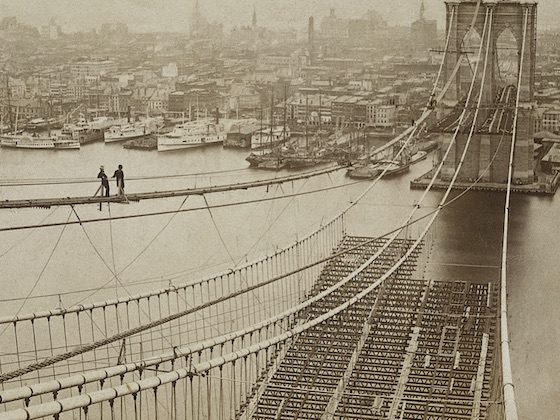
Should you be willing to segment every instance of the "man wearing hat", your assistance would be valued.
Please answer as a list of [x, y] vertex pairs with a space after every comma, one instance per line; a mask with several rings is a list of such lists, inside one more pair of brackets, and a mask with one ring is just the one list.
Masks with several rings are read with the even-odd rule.
[[120, 163], [117, 169], [112, 177], [112, 178], [116, 178], [116, 182], [118, 190], [118, 195], [123, 197], [124, 193], [124, 176], [123, 167]]
[[106, 198], [107, 197], [109, 197], [109, 183], [108, 178], [104, 171], [104, 166], [100, 166], [100, 171], [97, 177], [97, 178], [101, 179], [102, 194], [103, 196], [103, 190], [104, 188]]

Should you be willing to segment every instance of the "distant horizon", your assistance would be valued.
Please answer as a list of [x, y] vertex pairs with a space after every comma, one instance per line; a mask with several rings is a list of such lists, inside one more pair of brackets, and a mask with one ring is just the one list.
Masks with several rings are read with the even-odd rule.
[[[0, 15], [4, 17], [14, 16], [22, 23], [37, 27], [48, 24], [53, 18], [65, 33], [71, 33], [99, 29], [103, 23], [125, 23], [131, 32], [137, 33], [164, 32], [179, 33], [188, 31], [194, 0], [52, 0], [48, 3], [31, 0], [0, 0]], [[338, 17], [359, 17], [369, 10], [377, 11], [391, 26], [407, 26], [418, 18], [421, 0], [393, 0], [390, 5], [382, 0], [355, 0], [343, 7], [338, 0], [254, 0], [239, 0], [234, 3], [226, 0], [199, 0], [201, 13], [210, 21], [224, 24], [225, 29], [250, 25], [254, 5], [257, 12], [259, 26], [278, 29], [304, 30], [309, 16], [315, 16], [318, 28], [322, 18], [328, 15], [330, 8], [334, 8]], [[560, 28], [554, 17], [556, 12], [560, 12], [560, 6], [552, 0], [540, 0], [539, 5], [539, 29], [543, 30]], [[425, 0], [426, 10], [426, 18], [438, 20], [438, 27], [441, 31], [445, 25], [443, 0]]]

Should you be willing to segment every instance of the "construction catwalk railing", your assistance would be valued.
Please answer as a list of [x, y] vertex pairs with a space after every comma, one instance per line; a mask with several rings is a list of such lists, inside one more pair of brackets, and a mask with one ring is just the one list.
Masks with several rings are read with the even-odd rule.
[[[100, 340], [123, 335], [121, 339], [107, 344], [104, 349], [97, 348], [76, 362], [65, 361], [64, 365], [49, 365], [49, 370], [37, 369], [30, 375], [16, 376], [19, 385], [27, 380], [36, 380], [112, 365], [126, 354], [126, 360], [141, 360], [182, 345], [181, 336], [189, 337], [189, 342], [196, 342], [267, 319], [301, 302], [312, 286], [326, 259], [344, 236], [344, 214], [341, 214], [312, 234], [271, 255], [212, 277], [183, 284], [172, 284], [168, 287], [157, 291], [90, 304], [86, 304], [0, 319], [0, 370], [0, 382], [3, 388], [11, 381], [5, 374], [70, 352], [76, 347], [80, 348]], [[174, 319], [131, 335], [134, 329], [170, 317]], [[126, 339], [126, 346], [122, 347], [122, 339]]]
[[[70, 411], [65, 402], [71, 400], [79, 403], [74, 408], [84, 408], [84, 416], [95, 418], [118, 415], [137, 418], [201, 418], [234, 418], [245, 409], [258, 391], [258, 387], [273, 370], [274, 362], [280, 359], [284, 351], [298, 333], [319, 324], [359, 301], [359, 296], [328, 312], [322, 311], [310, 321], [305, 310], [311, 303], [322, 309], [324, 299], [363, 273], [375, 259], [378, 263], [385, 261], [379, 273], [392, 266], [392, 274], [398, 269], [394, 262], [400, 259], [402, 265], [405, 248], [404, 241], [394, 241], [390, 248], [388, 240], [382, 247], [379, 242], [375, 245], [378, 249], [372, 257], [334, 286], [325, 291], [315, 290], [314, 298], [265, 323], [196, 345], [177, 349], [171, 354], [136, 364], [124, 365], [24, 388], [1, 392], [1, 402], [20, 400], [27, 408], [6, 413], [6, 418], [37, 418], [47, 415]], [[365, 255], [357, 246], [352, 253], [342, 253], [328, 265], [329, 270], [337, 269], [341, 262], [357, 265]], [[113, 393], [120, 385], [107, 386], [115, 382], [123, 384], [131, 398], [125, 400]], [[91, 399], [85, 392], [98, 393], [101, 400]], [[359, 284], [372, 284], [367, 276]], [[64, 399], [70, 389], [75, 396]], [[171, 370], [170, 376], [161, 373]], [[373, 290], [380, 282], [367, 289]], [[52, 398], [53, 402], [44, 402]], [[95, 404], [102, 401], [107, 404]]]

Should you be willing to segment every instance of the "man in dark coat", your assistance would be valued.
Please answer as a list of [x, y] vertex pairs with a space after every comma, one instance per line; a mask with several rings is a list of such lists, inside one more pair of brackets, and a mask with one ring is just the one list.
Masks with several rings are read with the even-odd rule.
[[113, 173], [115, 174], [111, 177], [116, 178], [116, 182], [118, 190], [118, 194], [120, 195], [124, 195], [124, 176], [123, 167], [122, 165], [118, 165], [118, 169]]

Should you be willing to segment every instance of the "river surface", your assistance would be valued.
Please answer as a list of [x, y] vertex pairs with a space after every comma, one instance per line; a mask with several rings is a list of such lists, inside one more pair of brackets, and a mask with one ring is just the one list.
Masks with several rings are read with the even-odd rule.
[[[174, 282], [190, 280], [229, 268], [241, 261], [257, 258], [295, 241], [331, 219], [366, 188], [367, 183], [353, 183], [340, 172], [278, 186], [210, 195], [205, 198], [210, 205], [266, 198], [348, 184], [344, 187], [298, 197], [227, 207], [119, 221], [0, 233], [0, 316], [21, 313], [93, 301], [159, 288]], [[560, 411], [560, 298], [560, 237], [557, 226], [560, 215], [560, 199], [513, 195], [509, 263], [509, 305], [513, 371], [521, 419], [557, 419]], [[127, 193], [231, 183], [287, 174], [249, 170], [245, 159], [247, 152], [223, 149], [219, 147], [167, 153], [126, 150], [117, 144], [107, 145], [97, 143], [84, 146], [80, 151], [58, 151], [0, 150], [0, 179], [59, 178], [95, 178], [101, 164], [110, 177], [118, 164], [123, 164], [126, 176], [152, 178], [125, 183]], [[427, 275], [437, 279], [466, 279], [473, 278], [497, 281], [499, 277], [504, 194], [471, 192], [442, 212], [433, 230], [436, 240]], [[348, 225], [350, 234], [370, 235], [383, 233], [401, 223], [423, 192], [408, 189], [410, 179], [427, 171], [431, 163], [429, 159], [415, 166], [410, 173], [399, 178], [381, 181], [349, 214]], [[148, 201], [123, 205], [77, 207], [76, 211], [81, 220], [93, 218], [202, 207], [206, 205], [204, 196]], [[0, 187], [0, 199], [93, 195], [98, 187], [97, 182], [67, 185]], [[5, 210], [0, 212], [0, 226], [12, 226], [77, 220], [69, 208]], [[441, 191], [428, 194], [423, 212], [430, 210], [442, 196]], [[100, 289], [112, 277], [111, 270], [121, 272], [121, 284], [112, 284]], [[162, 179], [157, 176], [191, 174], [218, 171], [214, 174]], [[423, 226], [410, 227], [411, 236], [416, 236]], [[117, 190], [112, 180], [112, 193]], [[17, 300], [28, 295], [29, 300]]]

